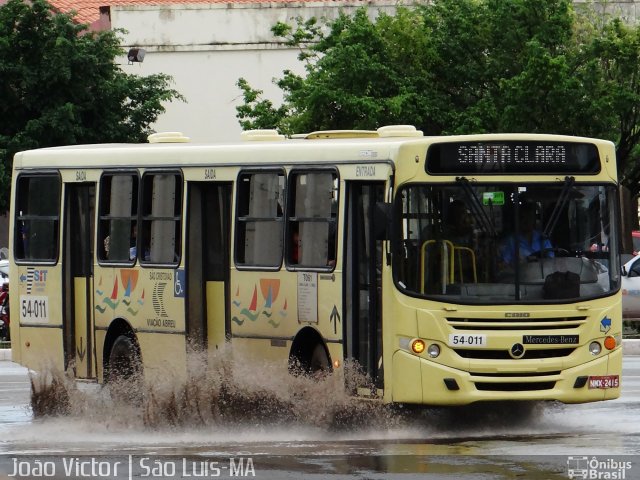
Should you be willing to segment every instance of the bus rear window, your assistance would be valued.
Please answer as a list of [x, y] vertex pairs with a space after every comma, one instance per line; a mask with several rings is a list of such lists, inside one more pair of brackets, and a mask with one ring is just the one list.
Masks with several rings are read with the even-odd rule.
[[39, 262], [54, 262], [57, 258], [59, 234], [60, 202], [60, 196], [61, 184], [58, 175], [21, 175], [17, 181], [16, 208], [15, 207], [16, 217], [14, 235], [14, 256], [16, 260]]

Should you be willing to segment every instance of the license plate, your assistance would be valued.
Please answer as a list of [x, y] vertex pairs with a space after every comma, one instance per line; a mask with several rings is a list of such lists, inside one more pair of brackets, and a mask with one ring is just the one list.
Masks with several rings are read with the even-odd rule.
[[487, 336], [484, 334], [449, 334], [449, 340], [448, 345], [454, 347], [468, 347], [483, 348], [487, 347]]
[[588, 385], [589, 389], [600, 389], [619, 388], [619, 375], [608, 375], [606, 376], [590, 376], [588, 379]]

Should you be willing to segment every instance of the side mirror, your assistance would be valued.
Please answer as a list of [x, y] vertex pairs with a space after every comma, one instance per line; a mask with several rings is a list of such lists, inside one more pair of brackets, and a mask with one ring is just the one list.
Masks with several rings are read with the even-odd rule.
[[392, 219], [392, 204], [390, 203], [379, 202], [375, 204], [373, 215], [373, 231], [376, 240], [389, 240], [390, 238]]
[[628, 273], [626, 268], [623, 264], [622, 269], [622, 275], [624, 276], [628, 276]]

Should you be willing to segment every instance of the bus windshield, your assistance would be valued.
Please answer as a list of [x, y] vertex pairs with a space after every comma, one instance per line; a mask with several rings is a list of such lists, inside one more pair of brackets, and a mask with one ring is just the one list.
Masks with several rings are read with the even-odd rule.
[[552, 183], [472, 183], [461, 177], [453, 184], [404, 184], [396, 198], [395, 212], [398, 216], [394, 237], [394, 277], [397, 285], [408, 294], [453, 303], [472, 304], [521, 303], [553, 303], [579, 300], [607, 295], [619, 289], [620, 273], [616, 218], [616, 188], [612, 185], [582, 184], [567, 176], [563, 181]]

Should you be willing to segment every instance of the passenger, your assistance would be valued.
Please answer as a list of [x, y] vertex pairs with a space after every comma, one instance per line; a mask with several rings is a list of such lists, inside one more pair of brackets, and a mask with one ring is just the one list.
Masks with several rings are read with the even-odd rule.
[[443, 239], [451, 241], [454, 245], [461, 246], [471, 246], [473, 243], [473, 222], [471, 217], [464, 202], [456, 199], [449, 204], [446, 214], [446, 222], [443, 227]]
[[522, 260], [533, 255], [538, 255], [548, 257], [553, 257], [552, 245], [549, 239], [544, 237], [540, 231], [535, 228], [536, 219], [535, 216], [535, 204], [531, 203], [525, 203], [519, 207], [519, 233], [509, 236], [500, 248], [499, 253], [500, 259], [506, 264], [511, 264], [514, 262], [516, 253], [516, 241], [518, 247], [519, 259]]

